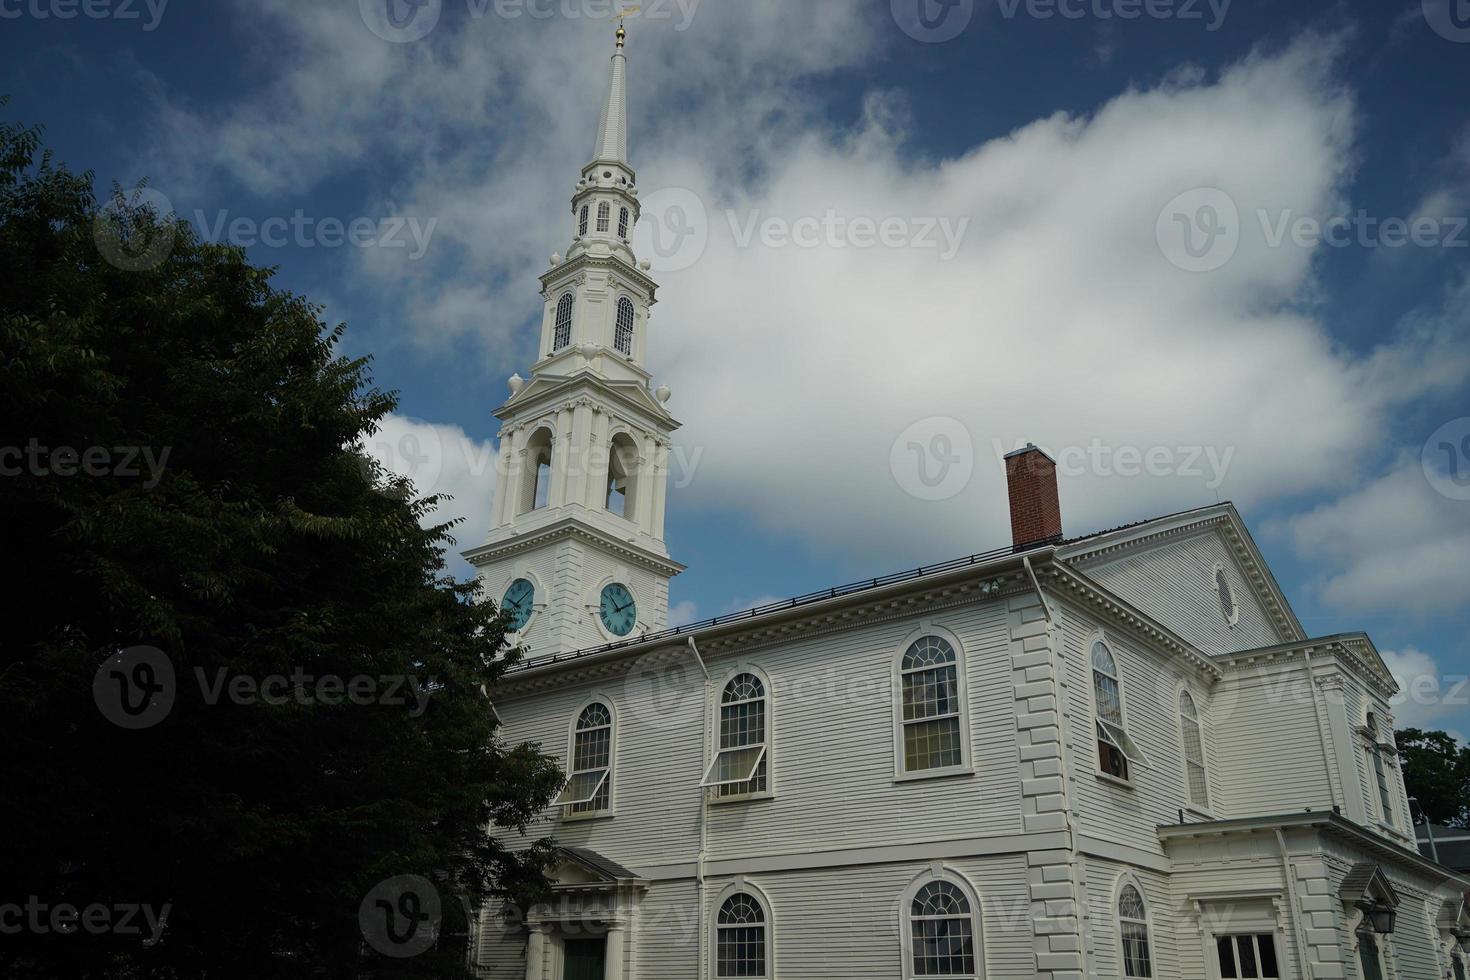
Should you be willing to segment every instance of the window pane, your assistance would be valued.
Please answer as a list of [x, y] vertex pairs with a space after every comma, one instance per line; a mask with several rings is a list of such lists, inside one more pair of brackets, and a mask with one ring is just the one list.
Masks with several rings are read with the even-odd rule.
[[956, 662], [956, 656], [954, 649], [948, 642], [938, 636], [925, 636], [911, 644], [903, 657], [902, 670], [910, 670]]
[[608, 774], [607, 770], [576, 773], [572, 776], [557, 801], [557, 805], [584, 804], [595, 799], [604, 787]]
[[1217, 938], [1217, 946], [1221, 980], [1236, 980], [1240, 977], [1236, 965], [1235, 948], [1235, 937], [1227, 936]]
[[1250, 936], [1240, 936], [1237, 943], [1239, 959], [1240, 975], [1243, 979], [1258, 980], [1260, 974], [1258, 970], [1254, 937]]
[[1124, 922], [1122, 928], [1125, 976], [1132, 978], [1152, 978], [1151, 965], [1151, 955], [1147, 927], [1140, 923]]
[[962, 759], [959, 718], [948, 718], [933, 721], [909, 723], [904, 726], [904, 754], [906, 771], [918, 771], [961, 765]]
[[1099, 642], [1094, 644], [1091, 658], [1094, 669], [1116, 677], [1117, 671], [1114, 659], [1105, 644]]
[[1271, 980], [1279, 980], [1280, 974], [1277, 960], [1274, 935], [1269, 934], [1262, 934], [1255, 937], [1259, 955], [1260, 971], [1261, 977]]
[[974, 950], [971, 919], [966, 917], [917, 919], [913, 923], [913, 971], [917, 976], [973, 976], [975, 972]]
[[764, 700], [755, 701], [721, 706], [720, 748], [724, 749], [759, 744], [765, 742], [764, 729]]
[[966, 915], [970, 913], [969, 903], [961, 890], [949, 881], [935, 881], [927, 885], [916, 894], [912, 904], [912, 915], [922, 917], [938, 917]]
[[718, 754], [705, 778], [703, 786], [748, 782], [752, 779], [765, 753], [765, 746], [723, 750]]
[[1099, 718], [1121, 726], [1122, 720], [1120, 688], [1117, 680], [1100, 671], [1094, 670], [1094, 678], [1096, 705]]
[[576, 733], [572, 768], [573, 772], [609, 767], [611, 731], [610, 726]]
[[902, 679], [904, 720], [908, 721], [958, 713], [959, 711], [956, 668], [951, 665], [905, 674]]
[[717, 965], [717, 976], [722, 977], [765, 977], [765, 926], [750, 926], [730, 927], [722, 926], [718, 928]]

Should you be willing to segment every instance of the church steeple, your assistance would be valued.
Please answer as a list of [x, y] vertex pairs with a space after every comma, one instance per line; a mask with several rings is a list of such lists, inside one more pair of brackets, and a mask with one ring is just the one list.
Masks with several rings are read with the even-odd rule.
[[617, 34], [616, 50], [612, 58], [611, 69], [610, 91], [603, 111], [593, 161], [626, 163], [627, 154], [626, 56], [624, 52], [626, 29], [620, 25]]
[[565, 258], [555, 254], [541, 280], [544, 308], [538, 356], [529, 381], [513, 375], [510, 399], [495, 412], [502, 422], [497, 490], [488, 541], [465, 555], [479, 570], [485, 592], [514, 614], [514, 627], [531, 657], [600, 645], [668, 625], [668, 580], [684, 568], [670, 558], [663, 541], [670, 435], [680, 424], [667, 412], [668, 387], [654, 389], [644, 363], [650, 309], [656, 301], [657, 285], [632, 250], [632, 233], [640, 214], [636, 174], [628, 160], [626, 32], [620, 25], [592, 161], [584, 167], [572, 195], [573, 239]]

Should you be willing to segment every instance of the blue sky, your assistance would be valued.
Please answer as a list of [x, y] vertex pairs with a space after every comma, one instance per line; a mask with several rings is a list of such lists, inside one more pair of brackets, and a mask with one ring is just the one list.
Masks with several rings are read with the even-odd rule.
[[[670, 494], [669, 549], [691, 567], [672, 587], [678, 616], [709, 616], [763, 600], [996, 546], [1008, 540], [999, 453], [1029, 438], [1062, 455], [1066, 529], [1078, 533], [1226, 498], [1239, 505], [1311, 633], [1366, 629], [1421, 696], [1399, 707], [1397, 720], [1468, 732], [1470, 491], [1470, 384], [1470, 11], [1462, 0], [1337, 3], [923, 0], [933, 32], [915, 19], [920, 0], [744, 0], [739, 4], [666, 0], [630, 20], [631, 151], [654, 223], [669, 218], [658, 202], [692, 202], [705, 233], [655, 266], [663, 291], [651, 325], [649, 368], [673, 389], [683, 463]], [[571, 235], [566, 202], [594, 139], [613, 27], [610, 0], [441, 0], [433, 29], [419, 40], [383, 39], [382, 0], [94, 4], [66, 19], [66, 0], [0, 0], [0, 83], [10, 119], [41, 124], [61, 161], [131, 187], [145, 175], [181, 216], [279, 269], [279, 283], [324, 303], [329, 321], [347, 320], [349, 353], [374, 353], [377, 382], [402, 393], [388, 452], [418, 444], [432, 460], [419, 482], [455, 494], [467, 546], [483, 535], [494, 476], [484, 467], [507, 377], [532, 363], [540, 305], [535, 278]], [[903, 446], [915, 441], [954, 454], [959, 476], [935, 493], [903, 473]], [[330, 221], [359, 222], [368, 246], [338, 244]], [[863, 221], [895, 231], [877, 246], [859, 241]], [[271, 219], [287, 231], [279, 245], [259, 239]]]

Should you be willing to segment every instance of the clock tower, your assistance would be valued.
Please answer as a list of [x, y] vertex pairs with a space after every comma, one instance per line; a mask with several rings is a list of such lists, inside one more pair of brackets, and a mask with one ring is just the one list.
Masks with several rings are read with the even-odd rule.
[[679, 425], [667, 411], [668, 387], [651, 388], [652, 377], [644, 367], [649, 317], [657, 286], [631, 248], [632, 232], [641, 212], [635, 173], [627, 161], [626, 32], [620, 25], [611, 62], [610, 83], [592, 161], [583, 168], [571, 199], [572, 241], [565, 257], [554, 255], [540, 280], [544, 308], [537, 359], [529, 379], [509, 378], [510, 398], [494, 412], [501, 422], [496, 493], [488, 540], [464, 555], [478, 570], [483, 590], [511, 613], [519, 641], [533, 659], [628, 639], [668, 626], [668, 582], [684, 568], [670, 558], [663, 539], [670, 435]]

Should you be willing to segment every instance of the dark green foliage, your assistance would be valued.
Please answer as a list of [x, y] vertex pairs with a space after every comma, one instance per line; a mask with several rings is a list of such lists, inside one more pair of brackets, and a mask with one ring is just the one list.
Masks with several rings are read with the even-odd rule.
[[1427, 732], [1416, 729], [1406, 729], [1396, 733], [1396, 744], [1401, 756], [1405, 781], [1408, 795], [1418, 800], [1415, 816], [1417, 823], [1425, 813], [1434, 823], [1457, 827], [1470, 827], [1470, 747], [1462, 747], [1444, 731]]
[[[36, 463], [8, 453], [0, 491], [10, 569], [0, 676], [0, 731], [6, 763], [0, 795], [0, 902], [172, 905], [161, 941], [147, 948], [137, 936], [0, 936], [0, 977], [137, 978], [454, 977], [463, 967], [463, 947], [445, 938], [434, 951], [400, 961], [361, 952], [358, 904], [379, 880], [412, 872], [433, 879], [447, 904], [539, 889], [549, 844], [511, 855], [486, 826], [522, 827], [560, 789], [560, 771], [533, 746], [502, 745], [486, 695], [513, 659], [498, 611], [444, 571], [449, 526], [420, 527], [436, 501], [419, 501], [355, 448], [396, 402], [371, 386], [366, 363], [335, 353], [342, 329], [325, 330], [318, 307], [271, 286], [271, 271], [250, 266], [239, 249], [200, 243], [188, 227], [136, 208], [118, 208], [127, 250], [172, 233], [165, 258], [139, 270], [103, 258], [118, 221], [97, 221], [90, 179], [40, 159], [37, 132], [0, 125], [0, 448], [37, 446]], [[411, 694], [399, 705], [205, 702], [195, 671], [213, 683], [221, 668], [230, 676], [410, 676], [433, 688], [424, 711]], [[93, 700], [93, 676], [112, 653], [138, 644], [164, 650], [178, 673], [177, 703], [158, 726], [131, 732], [109, 723]], [[131, 457], [138, 475], [58, 475], [58, 448], [107, 447], [114, 466], [138, 448], [167, 459], [156, 479], [142, 456]], [[463, 932], [464, 916], [451, 910], [447, 932]]]

